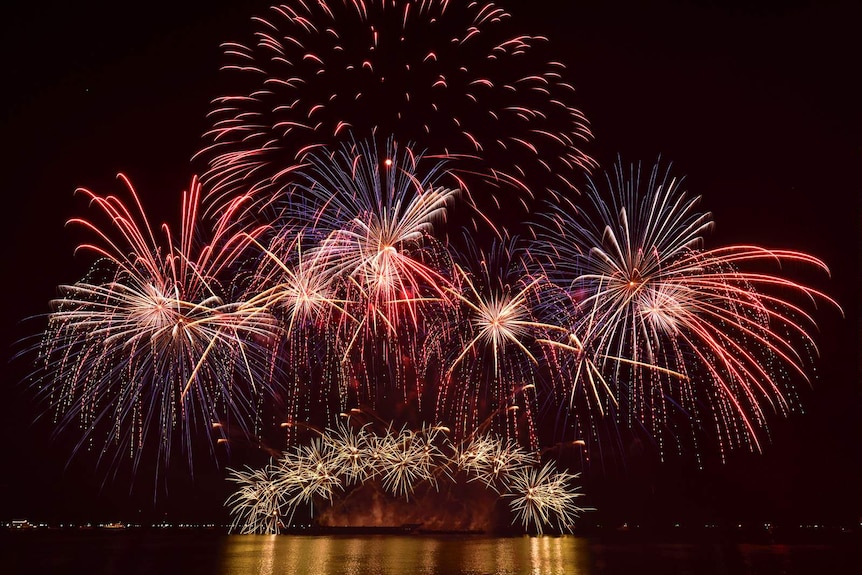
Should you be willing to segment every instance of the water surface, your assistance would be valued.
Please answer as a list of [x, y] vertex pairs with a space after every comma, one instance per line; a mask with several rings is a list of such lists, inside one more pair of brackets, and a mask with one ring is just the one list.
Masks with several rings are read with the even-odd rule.
[[721, 543], [649, 543], [610, 541], [577, 537], [403, 536], [241, 536], [202, 531], [126, 531], [110, 532], [41, 531], [25, 533], [0, 532], [0, 574], [48, 573], [182, 575], [545, 575], [818, 575], [862, 572], [862, 548], [854, 542], [782, 545]]

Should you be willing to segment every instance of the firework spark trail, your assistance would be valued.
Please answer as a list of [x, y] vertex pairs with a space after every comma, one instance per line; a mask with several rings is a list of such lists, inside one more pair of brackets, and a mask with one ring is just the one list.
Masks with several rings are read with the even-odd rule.
[[699, 404], [708, 406], [723, 446], [747, 443], [759, 451], [758, 432], [766, 426], [765, 405], [785, 414], [789, 407], [786, 369], [805, 379], [804, 358], [796, 346], [816, 350], [810, 332], [814, 327], [813, 317], [805, 310], [804, 303], [838, 305], [825, 294], [803, 284], [769, 273], [743, 270], [743, 266], [800, 263], [828, 272], [824, 263], [808, 254], [743, 245], [704, 250], [701, 236], [712, 227], [711, 215], [695, 211], [697, 199], [687, 199], [679, 180], [660, 176], [658, 166], [653, 169], [644, 190], [639, 168], [627, 174], [618, 165], [613, 183], [607, 174], [605, 192], [592, 182], [587, 194], [593, 211], [589, 215], [563, 206], [555, 207], [542, 234], [544, 245], [535, 251], [554, 263], [547, 272], [573, 293], [578, 309], [573, 314], [572, 341], [557, 344], [571, 351], [572, 371], [582, 378], [573, 385], [572, 393], [585, 384], [593, 397], [626, 403], [628, 420], [652, 421], [654, 435], [659, 435], [675, 403], [687, 410], [693, 422], [701, 419]]
[[225, 504], [229, 509], [233, 518], [230, 531], [245, 534], [277, 534], [282, 513], [284, 493], [275, 479], [275, 470], [271, 465], [257, 470], [248, 467], [244, 470], [231, 470], [228, 476], [228, 480], [238, 485], [236, 490], [228, 499]]
[[580, 496], [574, 484], [575, 475], [555, 471], [551, 463], [538, 470], [536, 454], [524, 450], [512, 442], [493, 435], [478, 435], [459, 445], [453, 445], [446, 435], [448, 429], [442, 426], [426, 426], [416, 432], [405, 427], [397, 431], [390, 427], [381, 435], [371, 432], [366, 424], [354, 432], [348, 422], [335, 429], [326, 431], [306, 445], [296, 447], [260, 470], [232, 470], [228, 478], [238, 486], [226, 502], [232, 516], [231, 531], [243, 533], [278, 533], [282, 527], [293, 525], [298, 511], [307, 508], [314, 517], [314, 506], [333, 505], [337, 492], [347, 497], [352, 489], [362, 489], [366, 483], [375, 482], [393, 498], [409, 501], [419, 484], [424, 483], [438, 490], [438, 482], [445, 481], [455, 484], [460, 480], [450, 471], [452, 467], [467, 472], [468, 481], [479, 480], [501, 497], [509, 499], [515, 522], [520, 522], [526, 531], [539, 531], [550, 528], [563, 532], [571, 532], [576, 517], [584, 510], [573, 503]]
[[[302, 230], [291, 234], [281, 229], [268, 246], [256, 245], [263, 253], [244, 295], [249, 306], [265, 309], [279, 320], [284, 334], [276, 346], [274, 361], [282, 374], [274, 388], [275, 407], [282, 410], [274, 415], [281, 421], [305, 421], [325, 426], [346, 407], [348, 396], [347, 388], [352, 366], [343, 360], [348, 348], [348, 341], [358, 322], [346, 309], [353, 303], [339, 296], [339, 282], [332, 270], [314, 251], [313, 237]], [[291, 444], [295, 438], [294, 427], [288, 427], [286, 439]]]
[[498, 492], [508, 489], [511, 476], [524, 468], [534, 466], [537, 462], [535, 454], [524, 449], [511, 439], [506, 440], [492, 435], [480, 435], [471, 438], [459, 446], [452, 455], [451, 462], [454, 467], [463, 471], [468, 475], [468, 481], [481, 481], [488, 487]]
[[[291, 194], [303, 194], [316, 209], [312, 210], [314, 231], [324, 237], [314, 252], [333, 273], [349, 282], [366, 308], [375, 312], [366, 321], [373, 330], [395, 330], [406, 320], [415, 328], [418, 320], [418, 305], [445, 297], [446, 276], [425, 261], [440, 263], [433, 256], [445, 252], [432, 235], [434, 223], [445, 219], [447, 208], [456, 198], [458, 190], [441, 187], [437, 182], [445, 164], [436, 161], [426, 166], [422, 155], [388, 140], [383, 159], [373, 142], [346, 144], [334, 153], [311, 154], [308, 167], [297, 173], [298, 184]], [[290, 211], [290, 222], [299, 216]]]
[[[83, 244], [77, 249], [93, 252], [101, 258], [86, 280], [59, 288], [63, 297], [53, 302], [41, 351], [42, 374], [38, 380], [62, 428], [78, 420], [83, 429], [79, 447], [105, 433], [100, 458], [106, 457], [114, 469], [129, 454], [136, 470], [146, 449], [157, 451], [157, 465], [168, 465], [175, 427], [181, 432], [183, 448], [191, 459], [193, 437], [219, 429], [211, 424], [223, 416], [235, 416], [241, 426], [253, 420], [254, 398], [266, 392], [268, 348], [279, 337], [277, 325], [264, 310], [247, 304], [226, 302], [217, 277], [232, 266], [248, 247], [248, 235], [232, 235], [225, 220], [217, 222], [211, 242], [205, 245], [195, 244], [200, 186], [195, 179], [183, 197], [182, 224], [178, 242], [165, 224], [163, 245], [159, 243], [131, 182], [121, 175], [135, 205], [131, 210], [118, 198], [81, 190], [109, 221], [107, 228], [83, 219], [70, 220], [96, 235], [96, 242]], [[237, 199], [227, 217], [243, 203]]]
[[524, 467], [513, 474], [510, 483], [511, 491], [503, 496], [510, 499], [510, 508], [515, 516], [512, 523], [519, 520], [527, 531], [534, 529], [541, 535], [546, 526], [556, 526], [560, 532], [571, 532], [576, 518], [587, 509], [576, 506], [575, 500], [582, 495], [570, 485], [579, 476], [565, 472], [557, 472], [552, 463], [547, 463], [540, 469], [533, 467]]
[[[514, 240], [486, 252], [477, 249], [467, 254], [456, 268], [461, 282], [450, 291], [460, 309], [459, 314], [452, 314], [450, 323], [441, 322], [431, 328], [427, 337], [423, 362], [426, 379], [440, 379], [437, 418], [455, 418], [456, 435], [465, 436], [480, 427], [484, 421], [506, 436], [518, 436], [518, 416], [524, 417], [530, 446], [535, 447], [534, 410], [536, 384], [544, 377], [554, 377], [543, 369], [546, 347], [538, 343], [552, 332], [561, 329], [558, 325], [542, 322], [534, 311], [550, 285], [543, 278], [528, 275]], [[475, 268], [468, 272], [463, 266]]]
[[475, 196], [486, 212], [499, 208], [504, 197], [516, 198], [527, 207], [541, 187], [564, 194], [575, 189], [572, 181], [595, 164], [579, 149], [591, 136], [584, 115], [572, 105], [574, 89], [564, 78], [565, 65], [542, 55], [548, 39], [533, 35], [509, 35], [511, 16], [493, 3], [433, 1], [419, 3], [402, 0], [331, 1], [289, 2], [272, 8], [268, 17], [252, 19], [257, 28], [253, 43], [228, 42], [222, 46], [227, 63], [222, 67], [237, 88], [213, 101], [206, 147], [198, 153], [210, 166], [203, 178], [215, 207], [238, 194], [248, 192], [265, 198], [279, 193], [291, 184], [293, 173], [315, 149], [345, 141], [348, 131], [363, 140], [379, 133], [393, 136], [400, 142], [415, 141], [432, 153], [455, 161], [449, 174], [460, 183], [475, 182]]
[[329, 302], [336, 301], [341, 315], [350, 321], [339, 321], [339, 358], [350, 373], [344, 378], [358, 381], [354, 391], [344, 389], [361, 402], [376, 402], [382, 389], [395, 388], [405, 400], [412, 392], [408, 387], [405, 372], [414, 363], [426, 322], [449, 305], [450, 295], [446, 288], [451, 283], [451, 257], [443, 244], [432, 235], [436, 223], [445, 219], [447, 209], [459, 192], [437, 184], [445, 164], [389, 140], [379, 151], [374, 141], [346, 144], [332, 151], [319, 150], [309, 156], [307, 165], [295, 173], [295, 184], [279, 202], [281, 217], [272, 225], [277, 231], [284, 230], [287, 237], [295, 234], [292, 224], [302, 221], [304, 234], [316, 241], [305, 252], [315, 276], [326, 276]]

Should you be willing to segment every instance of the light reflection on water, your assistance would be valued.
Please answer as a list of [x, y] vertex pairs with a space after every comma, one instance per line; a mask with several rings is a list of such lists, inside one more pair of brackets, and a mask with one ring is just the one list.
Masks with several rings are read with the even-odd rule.
[[516, 538], [384, 536], [361, 537], [303, 536], [230, 536], [224, 544], [221, 562], [221, 575], [397, 575], [404, 574], [427, 575], [519, 575], [523, 574], [562, 575], [588, 575], [591, 571], [587, 540], [575, 537], [524, 537]]
[[862, 573], [862, 532], [831, 537], [826, 540], [790, 544], [740, 543], [718, 540], [666, 543], [612, 538], [451, 536], [447, 537], [415, 536], [231, 536], [213, 531], [113, 531], [35, 530], [26, 533], [0, 529], [0, 574], [71, 573], [149, 575], [490, 575], [834, 575]]

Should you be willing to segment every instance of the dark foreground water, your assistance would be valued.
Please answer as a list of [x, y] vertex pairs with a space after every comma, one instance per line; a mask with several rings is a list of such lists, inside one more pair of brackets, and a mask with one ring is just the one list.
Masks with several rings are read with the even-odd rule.
[[542, 537], [308, 536], [228, 536], [213, 532], [151, 531], [88, 532], [61, 531], [57, 532], [0, 532], [0, 573], [9, 575], [51, 573], [76, 574], [117, 574], [330, 575], [475, 575], [566, 574], [575, 575], [716, 574], [806, 575], [862, 573], [862, 549], [853, 542], [784, 545], [720, 543], [644, 543], [568, 537]]

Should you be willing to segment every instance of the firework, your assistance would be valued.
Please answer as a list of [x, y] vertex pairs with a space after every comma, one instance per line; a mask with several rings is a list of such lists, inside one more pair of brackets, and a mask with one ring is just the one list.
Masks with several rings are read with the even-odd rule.
[[455, 417], [457, 435], [466, 436], [472, 431], [483, 431], [484, 425], [495, 425], [498, 431], [508, 436], [517, 436], [520, 416], [525, 418], [530, 445], [535, 447], [536, 439], [533, 426], [533, 406], [537, 383], [545, 373], [543, 367], [546, 363], [543, 347], [537, 342], [559, 327], [539, 320], [535, 308], [551, 287], [542, 276], [533, 277], [526, 271], [520, 251], [514, 241], [498, 244], [488, 252], [476, 249], [468, 252], [456, 269], [460, 280], [456, 288], [449, 289], [460, 311], [451, 316], [451, 323], [440, 322], [430, 330], [426, 340], [424, 362], [426, 378], [439, 378], [441, 382], [437, 404], [438, 417]]
[[[447, 206], [454, 201], [458, 191], [436, 184], [444, 165], [437, 161], [426, 167], [422, 156], [389, 140], [382, 159], [372, 142], [344, 145], [335, 153], [320, 152], [309, 155], [309, 165], [297, 174], [298, 183], [291, 196], [303, 196], [302, 211], [288, 210], [290, 222], [308, 213], [313, 214], [315, 232], [323, 238], [314, 253], [333, 274], [343, 279], [348, 293], [353, 294], [371, 314], [363, 319], [373, 331], [394, 330], [406, 318], [415, 327], [418, 320], [417, 307], [423, 302], [444, 296], [445, 277], [435, 269], [438, 262], [446, 259], [444, 250], [431, 234], [435, 222], [445, 218]], [[308, 201], [315, 209], [308, 210]]]
[[[205, 434], [208, 451], [229, 425], [257, 437], [271, 411], [288, 451], [264, 470], [232, 472], [240, 491], [229, 501], [237, 529], [275, 533], [284, 517], [331, 502], [342, 492], [375, 481], [386, 497], [412, 499], [456, 476], [512, 498], [511, 507], [526, 530], [549, 525], [568, 531], [577, 511], [569, 474], [536, 468], [541, 418], [551, 409], [574, 422], [576, 440], [600, 417], [633, 427], [643, 425], [661, 439], [681, 413], [692, 428], [712, 423], [722, 447], [748, 444], [757, 449], [769, 408], [784, 414], [793, 406], [791, 378], [805, 377], [806, 355], [816, 353], [810, 304], [835, 301], [810, 287], [752, 267], [798, 264], [826, 271], [824, 263], [804, 253], [747, 246], [703, 249], [703, 237], [713, 223], [669, 176], [655, 169], [644, 186], [638, 169], [607, 176], [606, 187], [590, 180], [586, 202], [574, 197], [574, 179], [595, 166], [579, 147], [591, 136], [560, 64], [544, 56], [545, 37], [507, 34], [509, 14], [492, 3], [439, 0], [289, 0], [256, 20], [255, 43], [223, 45], [237, 89], [214, 101], [202, 156], [211, 230], [200, 229], [198, 181], [183, 197], [180, 232], [153, 229], [131, 184], [132, 206], [83, 190], [109, 226], [73, 219], [97, 238], [81, 247], [100, 258], [84, 281], [61, 287], [40, 349], [40, 384], [61, 428], [78, 421], [84, 430], [78, 446], [94, 445], [113, 467], [129, 455], [135, 471], [146, 453], [155, 452], [157, 466], [166, 465], [177, 443], [191, 457], [197, 435]], [[298, 428], [331, 428], [340, 416], [364, 410], [396, 413], [392, 420], [354, 430], [344, 425], [300, 447]], [[547, 204], [551, 211], [514, 240], [507, 227], [518, 219], [518, 204], [530, 213]], [[400, 422], [452, 424], [452, 444], [441, 426], [393, 431]], [[468, 238], [460, 246], [445, 230], [460, 227]]]
[[382, 460], [383, 486], [391, 494], [397, 496], [403, 496], [408, 499], [418, 482], [427, 481], [436, 487], [435, 469], [439, 462], [443, 460], [443, 454], [435, 443], [440, 427], [425, 428], [420, 432], [414, 432], [404, 427], [397, 436], [386, 435], [394, 440], [388, 443], [389, 448], [383, 451]]
[[342, 482], [338, 475], [339, 468], [334, 458], [334, 451], [329, 443], [325, 442], [322, 438], [316, 438], [309, 444], [298, 447], [293, 457], [286, 455], [280, 462], [280, 470], [281, 474], [279, 481], [284, 484], [287, 493], [296, 493], [288, 500], [288, 505], [292, 510], [301, 504], [308, 505], [312, 514], [314, 498], [332, 502], [334, 491], [341, 488]]
[[381, 471], [374, 458], [369, 456], [373, 450], [369, 445], [370, 440], [370, 434], [365, 425], [356, 430], [346, 425], [339, 425], [330, 433], [325, 435], [324, 439], [333, 453], [332, 462], [337, 471], [337, 475], [345, 477], [345, 485], [361, 484]]
[[[327, 308], [329, 319], [314, 324], [328, 328], [322, 335], [335, 341], [326, 347], [336, 351], [343, 371], [341, 391], [341, 410], [349, 401], [377, 403], [383, 389], [398, 388], [403, 399], [410, 395], [405, 372], [413, 363], [426, 324], [447, 307], [452, 273], [449, 252], [433, 234], [435, 224], [443, 219], [459, 191], [439, 186], [438, 181], [445, 165], [390, 140], [380, 150], [374, 141], [348, 143], [332, 151], [320, 149], [308, 156], [308, 164], [294, 174], [296, 183], [276, 202], [279, 215], [272, 225], [281, 243], [306, 245], [303, 289], [279, 290], [273, 295], [288, 303], [298, 299], [290, 293], [301, 293]], [[300, 278], [297, 271], [291, 271], [293, 284]], [[297, 221], [303, 225], [297, 233], [293, 226]]]
[[380, 0], [332, 1], [292, 2], [273, 7], [265, 18], [253, 18], [256, 29], [254, 43], [225, 42], [225, 73], [232, 77], [232, 93], [215, 99], [209, 116], [213, 126], [205, 136], [209, 143], [199, 154], [210, 163], [204, 179], [216, 207], [238, 194], [249, 192], [267, 199], [291, 186], [294, 170], [303, 164], [312, 150], [344, 141], [348, 132], [362, 140], [378, 134], [393, 135], [399, 142], [417, 142], [432, 154], [453, 159], [451, 177], [462, 183], [473, 182], [486, 212], [499, 207], [498, 195], [487, 190], [500, 190], [527, 206], [535, 192], [543, 187], [564, 193], [573, 189], [572, 180], [593, 163], [579, 148], [590, 136], [584, 116], [572, 104], [574, 88], [564, 79], [565, 65], [542, 55], [548, 39], [533, 35], [508, 35], [510, 15], [494, 4], [482, 2]]
[[581, 495], [571, 484], [579, 476], [564, 472], [557, 472], [551, 462], [539, 469], [532, 467], [525, 467], [513, 473], [510, 482], [511, 491], [503, 496], [510, 499], [510, 508], [515, 516], [513, 521], [520, 521], [527, 531], [534, 529], [541, 535], [544, 527], [555, 526], [560, 532], [571, 532], [576, 518], [587, 509], [576, 506], [575, 501]]
[[[78, 218], [70, 221], [95, 234], [97, 242], [82, 244], [78, 249], [93, 252], [100, 258], [86, 280], [59, 288], [63, 297], [54, 301], [41, 352], [43, 375], [39, 381], [61, 427], [78, 420], [84, 432], [79, 443], [104, 441], [100, 457], [108, 457], [110, 466], [115, 466], [129, 452], [136, 469], [144, 452], [157, 451], [156, 463], [167, 464], [173, 444], [172, 431], [177, 428], [190, 459], [193, 437], [202, 432], [209, 435], [222, 428], [214, 423], [222, 417], [233, 416], [242, 427], [252, 420], [256, 398], [265, 393], [268, 383], [267, 351], [278, 336], [277, 326], [263, 309], [225, 300], [228, 291], [217, 279], [247, 250], [249, 235], [231, 235], [228, 219], [217, 222], [210, 244], [195, 244], [200, 185], [195, 179], [183, 197], [182, 226], [177, 238], [163, 225], [164, 243], [160, 243], [130, 182], [122, 175], [135, 207], [130, 209], [115, 196], [102, 196], [80, 189], [108, 220], [108, 227]], [[206, 441], [209, 451], [215, 442]]]
[[284, 493], [279, 484], [275, 480], [275, 470], [271, 465], [257, 470], [248, 467], [244, 470], [231, 470], [228, 477], [229, 481], [237, 484], [237, 489], [229, 498], [226, 503], [234, 517], [230, 530], [243, 534], [278, 534], [282, 513]]
[[620, 403], [629, 422], [650, 420], [657, 435], [668, 422], [676, 404], [682, 407], [695, 425], [704, 420], [703, 405], [710, 409], [719, 436], [732, 445], [744, 442], [759, 450], [758, 430], [765, 426], [764, 405], [786, 414], [790, 403], [786, 384], [789, 373], [805, 378], [803, 351], [797, 348], [816, 350], [810, 332], [815, 323], [803, 304], [834, 301], [811, 287], [761, 271], [748, 271], [752, 265], [803, 264], [827, 272], [826, 264], [804, 253], [742, 245], [707, 250], [702, 247], [703, 235], [713, 225], [709, 214], [696, 211], [697, 198], [687, 198], [679, 180], [661, 174], [657, 165], [644, 184], [638, 166], [627, 173], [618, 165], [614, 178], [606, 176], [607, 192], [591, 181], [587, 195], [592, 209], [575, 212], [572, 207], [554, 207], [544, 234], [543, 256], [554, 264], [549, 271], [576, 301], [568, 337], [555, 345], [570, 352], [568, 373], [576, 376], [571, 389], [571, 402], [584, 387], [595, 402], [615, 411]]
[[[347, 351], [349, 339], [358, 321], [346, 310], [351, 303], [339, 295], [339, 281], [322, 259], [313, 253], [315, 245], [312, 237], [301, 230], [292, 236], [282, 229], [266, 246], [257, 243], [257, 248], [263, 252], [244, 291], [244, 297], [250, 307], [263, 308], [279, 321], [283, 332], [274, 351], [274, 360], [281, 375], [273, 386], [274, 402], [268, 407], [279, 421], [304, 421], [324, 426], [331, 422], [337, 413], [346, 408], [347, 386], [351, 365], [343, 360]], [[295, 438], [295, 426], [286, 426], [288, 444]]]
[[260, 470], [231, 471], [230, 480], [239, 486], [226, 502], [233, 517], [231, 530], [243, 533], [277, 533], [281, 528], [292, 525], [298, 509], [307, 508], [313, 517], [315, 500], [321, 505], [334, 505], [336, 495], [343, 493], [345, 498], [353, 491], [377, 483], [392, 501], [409, 501], [419, 484], [435, 488], [425, 492], [424, 497], [445, 497], [439, 483], [445, 481], [452, 485], [459, 481], [449, 470], [454, 466], [479, 477], [488, 489], [495, 493], [492, 502], [499, 496], [509, 499], [514, 518], [528, 531], [552, 528], [565, 532], [572, 530], [575, 518], [584, 510], [573, 505], [579, 494], [574, 486], [575, 475], [554, 471], [552, 464], [537, 470], [537, 456], [493, 435], [478, 435], [461, 445], [453, 445], [446, 436], [448, 429], [442, 426], [427, 426], [417, 431], [405, 428], [395, 431], [390, 427], [381, 436], [372, 432], [365, 425], [355, 432], [346, 424], [317, 436], [309, 444], [297, 447]]
[[535, 454], [522, 448], [511, 439], [506, 440], [490, 435], [478, 435], [463, 443], [453, 455], [452, 462], [456, 468], [466, 472], [470, 481], [478, 480], [497, 491], [507, 488], [511, 476], [525, 468], [533, 466], [537, 462]]
[[307, 256], [303, 248], [304, 233], [300, 232], [295, 235], [278, 235], [269, 247], [256, 244], [265, 257], [255, 274], [253, 284], [247, 291], [247, 300], [250, 305], [262, 307], [280, 314], [285, 318], [286, 333], [290, 334], [306, 325], [325, 323], [333, 312], [348, 316], [344, 308], [347, 302], [335, 296], [335, 273], [318, 255]]
[[[388, 140], [379, 150], [375, 141], [351, 142], [331, 150], [320, 149], [308, 155], [306, 164], [295, 172], [293, 185], [268, 203], [276, 216], [267, 227], [272, 237], [268, 246], [256, 245], [266, 254], [247, 291], [248, 304], [264, 307], [283, 320], [287, 336], [278, 355], [284, 359], [288, 380], [282, 381], [288, 422], [318, 411], [326, 416], [316, 423], [326, 426], [352, 400], [374, 402], [391, 381], [401, 387], [406, 398], [404, 364], [410, 364], [427, 316], [446, 304], [451, 266], [447, 250], [432, 234], [436, 222], [443, 220], [458, 191], [437, 184], [446, 164]], [[405, 357], [407, 361], [390, 361], [394, 357]]]

